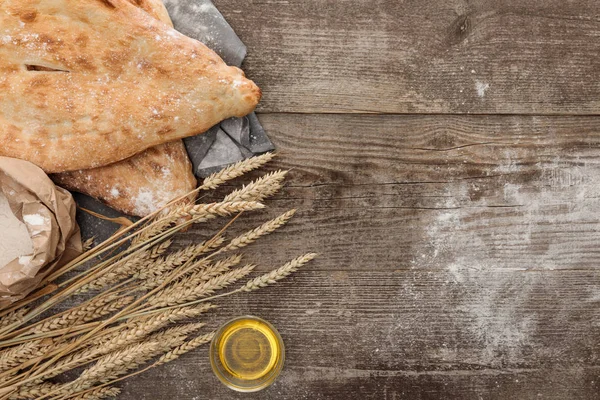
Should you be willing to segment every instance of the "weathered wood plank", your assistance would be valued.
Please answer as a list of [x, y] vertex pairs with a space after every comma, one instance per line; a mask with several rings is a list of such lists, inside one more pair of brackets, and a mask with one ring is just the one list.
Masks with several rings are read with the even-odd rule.
[[519, 0], [489, 1], [438, 0], [434, 1], [357, 0], [331, 1], [316, 0], [260, 1], [214, 0], [216, 4], [248, 46], [249, 52], [245, 67], [250, 77], [256, 80], [265, 94], [259, 110], [285, 112], [466, 113], [571, 114], [600, 114], [600, 40], [600, 5], [594, 0], [528, 2]]
[[[264, 270], [311, 249], [322, 254], [314, 264], [287, 281], [258, 293], [225, 299], [219, 312], [208, 317], [209, 329], [234, 316], [249, 313], [269, 319], [281, 330], [288, 349], [287, 367], [280, 381], [272, 388], [254, 395], [239, 395], [221, 386], [209, 371], [206, 348], [162, 369], [153, 370], [126, 383], [124, 398], [157, 399], [161, 398], [352, 399], [497, 399], [589, 399], [598, 398], [600, 379], [600, 253], [597, 248], [600, 231], [600, 118], [525, 117], [293, 115], [271, 114], [260, 116], [282, 155], [273, 168], [292, 168], [289, 186], [271, 202], [267, 214], [246, 214], [232, 229], [231, 234], [294, 206], [300, 209], [297, 219], [280, 232], [247, 249], [247, 259]], [[178, 244], [200, 240], [208, 229], [201, 226], [181, 236]]]
[[[251, 398], [262, 399], [334, 398], [371, 399], [415, 398], [512, 398], [558, 398], [593, 399], [598, 389], [600, 331], [599, 327], [597, 273], [577, 271], [548, 271], [524, 272], [484, 271], [457, 282], [451, 273], [432, 273], [426, 270], [386, 272], [356, 271], [349, 273], [333, 273], [308, 269], [289, 281], [257, 293], [245, 295], [218, 302], [224, 306], [208, 318], [211, 329], [233, 316], [249, 313], [266, 317], [279, 328], [287, 345], [287, 367], [277, 385]], [[206, 398], [247, 398], [224, 388], [209, 371], [207, 349], [203, 348], [175, 364], [131, 381], [126, 387], [132, 399], [137, 391], [150, 394], [147, 398], [164, 398], [157, 393], [169, 393], [177, 399]]]
[[[284, 261], [278, 255], [282, 248], [293, 254], [309, 248], [326, 254], [330, 261], [325, 268], [387, 270], [392, 267], [422, 265], [435, 269], [460, 268], [465, 270], [486, 268], [539, 269], [596, 269], [600, 259], [597, 247], [600, 224], [600, 119], [589, 117], [563, 119], [558, 117], [472, 117], [263, 115], [262, 120], [271, 133], [282, 155], [275, 166], [292, 169], [289, 187], [271, 202], [275, 213], [293, 207], [300, 208], [300, 220], [292, 223], [286, 232], [256, 245], [256, 253]], [[260, 220], [250, 215], [243, 218], [258, 224]], [[189, 232], [183, 239], [192, 240], [197, 233]]]

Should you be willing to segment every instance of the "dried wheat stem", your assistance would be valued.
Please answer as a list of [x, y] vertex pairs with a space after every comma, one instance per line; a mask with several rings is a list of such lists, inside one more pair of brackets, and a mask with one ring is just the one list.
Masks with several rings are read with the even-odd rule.
[[80, 395], [76, 395], [72, 400], [99, 400], [111, 397], [115, 397], [119, 395], [121, 391], [119, 388], [109, 387], [101, 387], [82, 394]]
[[169, 343], [172, 339], [177, 338], [184, 338], [190, 334], [201, 329], [206, 324], [202, 323], [190, 323], [186, 324], [175, 326], [154, 334], [148, 337], [148, 340], [160, 343]]
[[[199, 187], [191, 192], [171, 201], [156, 211], [134, 223], [97, 246], [81, 255], [47, 277], [45, 282], [49, 282], [54, 280], [65, 273], [94, 258], [125, 243], [133, 236], [143, 234], [145, 227], [143, 225], [180, 201], [202, 190], [214, 189], [225, 182], [240, 176], [264, 165], [273, 159], [275, 155], [274, 153], [268, 153], [243, 160], [207, 177]], [[136, 228], [139, 231], [133, 233], [129, 236], [125, 236]]]
[[213, 174], [206, 178], [200, 188], [205, 189], [214, 189], [226, 182], [241, 176], [264, 165], [270, 161], [275, 157], [274, 153], [267, 153], [262, 155], [253, 157], [239, 162], [229, 166], [220, 171]]
[[98, 360], [96, 364], [83, 371], [77, 379], [60, 390], [60, 393], [68, 394], [82, 391], [91, 387], [100, 382], [106, 382], [116, 378], [130, 370], [134, 369], [154, 356], [161, 345], [156, 342], [144, 342], [144, 343], [132, 345], [124, 349], [107, 355]]
[[155, 310], [150, 310], [139, 314], [142, 315], [151, 315], [158, 312], [162, 312], [171, 309], [176, 309], [180, 307], [184, 307], [196, 305], [201, 303], [241, 292], [247, 292], [259, 289], [265, 287], [282, 279], [294, 272], [300, 267], [315, 258], [318, 255], [315, 253], [309, 253], [291, 261], [278, 269], [254, 279], [248, 282], [243, 286], [232, 291], [211, 296], [166, 307], [162, 307]]
[[[74, 343], [67, 346], [58, 354], [51, 359], [47, 361], [36, 369], [35, 373], [31, 374], [24, 378], [19, 376], [6, 383], [7, 384], [17, 384], [21, 385], [35, 380], [45, 373], [47, 369], [63, 355], [74, 350], [79, 346], [85, 345], [88, 341], [92, 339], [92, 336], [108, 325], [121, 318], [134, 307], [139, 305], [160, 291], [167, 282], [139, 298], [134, 301], [134, 302], [118, 312], [114, 315], [84, 334]], [[220, 237], [227, 228], [236, 220], [239, 215], [233, 218], [219, 231], [213, 236], [213, 239]], [[169, 279], [176, 279], [180, 276], [175, 272], [169, 275]]]
[[10, 348], [1, 352], [0, 355], [0, 371], [5, 371], [18, 366], [24, 362], [39, 355], [40, 355], [42, 346], [41, 339], [27, 342], [15, 347]]
[[223, 202], [183, 206], [173, 211], [179, 217], [185, 217], [187, 216], [194, 217], [195, 222], [202, 222], [217, 216], [229, 216], [236, 212], [250, 211], [264, 208], [264, 205], [255, 201], [238, 201], [234, 202]]
[[50, 383], [45, 383], [38, 385], [28, 385], [20, 387], [16, 392], [12, 393], [9, 397], [9, 399], [14, 400], [20, 400], [35, 399], [43, 397], [55, 391], [60, 389], [62, 385], [58, 384]]
[[167, 325], [170, 323], [179, 321], [190, 318], [195, 318], [215, 307], [210, 304], [193, 307], [184, 307], [177, 310], [176, 309], [155, 315], [131, 318], [128, 322], [126, 330], [117, 331], [117, 334], [101, 340], [100, 347], [112, 349], [118, 348], [121, 346], [130, 344]]
[[227, 245], [222, 249], [225, 251], [236, 250], [245, 247], [259, 239], [261, 237], [269, 234], [286, 224], [293, 216], [297, 210], [291, 210], [267, 222], [255, 229], [245, 233], [235, 238]]
[[82, 245], [82, 246], [84, 253], [89, 251], [93, 248], [94, 240], [95, 242], [95, 237], [91, 237], [83, 242]]
[[211, 331], [211, 333], [200, 336], [190, 340], [175, 348], [168, 352], [162, 356], [152, 365], [153, 367], [161, 365], [172, 361], [178, 358], [182, 355], [202, 345], [211, 341], [215, 333]]
[[318, 255], [314, 253], [310, 253], [297, 258], [287, 263], [281, 267], [268, 273], [247, 282], [240, 290], [248, 292], [270, 285], [288, 276], [292, 273], [295, 272], [302, 266], [315, 258]]
[[56, 330], [71, 326], [76, 324], [88, 322], [116, 312], [134, 300], [132, 296], [123, 297], [119, 298], [118, 294], [111, 294], [107, 296], [100, 295], [96, 297], [79, 307], [70, 310], [57, 317], [49, 319], [42, 323], [31, 328], [27, 333], [38, 333]]
[[134, 277], [139, 280], [144, 280], [163, 275], [184, 264], [189, 260], [211, 251], [223, 245], [224, 239], [221, 237], [216, 240], [207, 242], [203, 242], [196, 245], [191, 245], [170, 254], [164, 257], [155, 260], [137, 273]]
[[223, 202], [255, 201], [259, 202], [281, 190], [283, 180], [287, 174], [287, 171], [274, 171], [276, 172], [269, 173], [261, 177], [240, 189], [234, 191], [224, 198]]
[[108, 271], [101, 273], [99, 277], [87, 284], [81, 287], [76, 293], [84, 293], [93, 290], [99, 290], [115, 284], [135, 274], [141, 270], [147, 262], [151, 262], [161, 256], [172, 244], [172, 240], [167, 240], [158, 244], [147, 250], [143, 251], [124, 261], [117, 261], [113, 267]]
[[77, 352], [71, 353], [60, 359], [53, 365], [52, 369], [45, 372], [42, 376], [45, 380], [69, 370], [88, 363], [99, 356], [104, 355], [141, 340], [153, 332], [162, 328], [170, 323], [179, 321], [190, 318], [195, 318], [215, 307], [210, 304], [192, 307], [184, 307], [177, 310], [170, 310], [160, 314], [149, 316], [132, 318], [126, 325], [125, 329], [121, 328], [103, 337], [96, 338], [96, 345], [86, 348]]
[[82, 393], [88, 393], [94, 390], [97, 390], [106, 386], [142, 373], [147, 371], [153, 368], [174, 360], [186, 353], [210, 341], [214, 336], [215, 332], [213, 332], [193, 339], [187, 342], [184, 342], [176, 346], [154, 363], [142, 369], [121, 377], [108, 381], [103, 384], [85, 391]]
[[149, 299], [148, 304], [156, 308], [164, 307], [188, 302], [211, 294], [234, 283], [238, 280], [248, 275], [256, 267], [253, 265], [247, 265], [247, 266], [227, 272], [219, 276], [213, 278], [195, 287], [182, 288], [180, 287], [170, 287], [157, 293], [157, 295]]
[[179, 281], [172, 284], [173, 289], [176, 290], [187, 288], [195, 288], [209, 279], [216, 277], [230, 270], [230, 268], [239, 264], [242, 260], [242, 256], [237, 254], [211, 264], [207, 261], [199, 261], [190, 268], [189, 275], [186, 276]]
[[3, 328], [8, 326], [14, 323], [22, 321], [23, 317], [30, 311], [27, 307], [22, 307], [24, 308], [19, 308], [12, 311], [4, 316], [0, 319], [0, 328]]

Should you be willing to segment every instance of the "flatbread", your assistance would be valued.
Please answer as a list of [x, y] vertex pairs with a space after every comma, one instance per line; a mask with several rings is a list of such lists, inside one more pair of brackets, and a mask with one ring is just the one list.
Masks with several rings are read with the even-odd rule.
[[[128, 159], [102, 167], [92, 169], [67, 172], [50, 175], [56, 184], [70, 190], [86, 194], [99, 200], [112, 208], [129, 215], [143, 217], [162, 207], [172, 199], [179, 198], [191, 192], [196, 186], [197, 182], [192, 172], [192, 167], [182, 140], [172, 142], [153, 147]], [[161, 0], [129, 0], [134, 4], [140, 7], [154, 17], [172, 26], [172, 22], [165, 7]], [[195, 196], [191, 196], [187, 201], [192, 201]]]
[[0, 155], [29, 160], [48, 172], [60, 172], [99, 167], [125, 159], [153, 146], [203, 132], [222, 120], [234, 116], [242, 117], [254, 109], [260, 98], [260, 89], [237, 68], [228, 66], [211, 50], [198, 41], [186, 37], [125, 0], [0, 0], [0, 94]]
[[160, 208], [173, 199], [184, 196], [195, 188], [196, 182], [185, 148], [180, 141], [153, 147], [140, 154], [115, 164], [90, 170], [82, 170], [52, 175], [52, 179], [56, 184], [69, 190], [84, 193], [98, 199], [111, 207], [124, 213], [130, 215], [143, 217]]

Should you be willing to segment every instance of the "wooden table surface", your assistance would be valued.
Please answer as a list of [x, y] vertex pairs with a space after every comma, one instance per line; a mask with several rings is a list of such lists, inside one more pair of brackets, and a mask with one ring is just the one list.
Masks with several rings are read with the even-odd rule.
[[[279, 160], [269, 168], [291, 168], [287, 188], [269, 203], [270, 215], [297, 206], [299, 215], [288, 227], [249, 250], [248, 259], [260, 263], [263, 271], [310, 250], [322, 254], [314, 264], [278, 286], [221, 301], [221, 309], [209, 317], [209, 329], [239, 314], [254, 314], [270, 320], [281, 332], [287, 347], [286, 368], [277, 383], [261, 393], [242, 395], [224, 388], [211, 373], [206, 348], [124, 383], [123, 399], [600, 399], [600, 3], [596, 0], [471, 0], [214, 0], [250, 50], [244, 69], [264, 90], [259, 117], [279, 150]], [[203, 227], [180, 236], [181, 245], [203, 237]], [[244, 221], [259, 223], [266, 215], [247, 215]]]

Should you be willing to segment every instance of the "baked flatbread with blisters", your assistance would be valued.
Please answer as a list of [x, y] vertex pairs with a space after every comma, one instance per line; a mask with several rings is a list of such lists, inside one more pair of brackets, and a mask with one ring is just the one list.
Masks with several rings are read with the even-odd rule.
[[203, 132], [222, 120], [234, 116], [240, 117], [252, 112], [260, 98], [260, 89], [237, 68], [227, 66], [215, 53], [200, 42], [187, 37], [125, 0], [0, 0], [0, 125], [0, 155], [24, 159], [35, 163], [47, 172], [60, 172], [99, 167], [125, 159], [151, 147]]
[[[102, 167], [91, 169], [66, 172], [50, 175], [55, 183], [67, 189], [89, 195], [101, 201], [114, 209], [129, 215], [143, 217], [161, 208], [172, 199], [180, 198], [193, 190], [197, 183], [192, 171], [192, 166], [182, 140], [172, 142], [153, 147], [128, 159]], [[146, 11], [151, 15], [171, 26], [172, 22], [164, 5], [161, 0], [128, 0]], [[187, 201], [192, 201], [195, 196], [191, 196]]]

